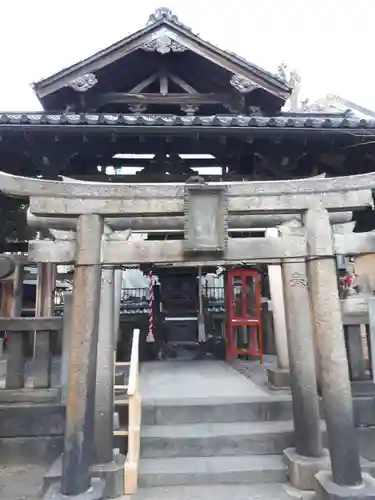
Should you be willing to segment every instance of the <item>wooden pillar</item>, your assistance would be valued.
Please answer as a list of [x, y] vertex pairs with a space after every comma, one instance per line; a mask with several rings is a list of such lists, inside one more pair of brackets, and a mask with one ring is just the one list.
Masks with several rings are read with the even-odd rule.
[[[51, 342], [51, 332], [47, 331], [34, 332], [34, 357], [33, 361], [34, 367], [34, 371], [33, 375], [35, 388], [49, 388], [51, 384], [51, 363], [52, 359]], [[38, 266], [35, 314], [36, 317], [52, 316], [54, 308], [54, 299], [56, 280], [56, 265], [52, 263], [40, 263]]]
[[69, 366], [70, 356], [71, 344], [72, 314], [72, 292], [65, 292], [64, 295], [63, 323], [62, 340], [61, 374], [61, 398], [63, 403], [66, 403], [67, 388], [68, 380]]
[[[8, 336], [6, 383], [6, 389], [18, 389], [24, 387], [24, 365], [23, 342], [22, 332], [11, 332]], [[19, 317], [22, 315], [23, 293], [23, 285], [24, 267], [22, 263], [17, 263], [13, 276], [13, 279], [7, 280], [3, 282], [4, 316], [15, 317]]]

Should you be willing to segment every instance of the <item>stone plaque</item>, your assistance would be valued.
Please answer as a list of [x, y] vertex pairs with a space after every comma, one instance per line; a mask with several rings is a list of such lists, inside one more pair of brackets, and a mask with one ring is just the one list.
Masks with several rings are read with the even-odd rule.
[[225, 252], [228, 235], [228, 227], [227, 222], [228, 208], [226, 186], [197, 185], [186, 186], [185, 195], [185, 251], [190, 252], [221, 253]]

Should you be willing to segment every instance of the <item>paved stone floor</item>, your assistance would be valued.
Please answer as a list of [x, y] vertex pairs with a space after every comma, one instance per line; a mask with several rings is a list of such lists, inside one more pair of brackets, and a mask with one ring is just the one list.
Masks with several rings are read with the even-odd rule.
[[[250, 485], [212, 485], [190, 486], [183, 486], [164, 488], [161, 487], [148, 489], [140, 489], [132, 500], [227, 500], [291, 500], [291, 497], [287, 493], [286, 485], [274, 483], [272, 484]], [[131, 500], [125, 496], [120, 500]]]
[[196, 361], [158, 361], [141, 364], [140, 388], [143, 401], [174, 399], [215, 399], [222, 398], [245, 399], [274, 397], [274, 393], [255, 381], [249, 376], [245, 376], [236, 369], [221, 361], [210, 360]]
[[39, 499], [38, 493], [42, 484], [43, 476], [46, 468], [30, 465], [25, 466], [18, 466], [0, 467], [0, 500], [35, 500]]

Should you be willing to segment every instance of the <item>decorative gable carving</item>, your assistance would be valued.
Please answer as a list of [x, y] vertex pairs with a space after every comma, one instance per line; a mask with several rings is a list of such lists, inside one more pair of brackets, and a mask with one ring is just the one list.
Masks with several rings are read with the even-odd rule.
[[191, 31], [191, 28], [181, 23], [176, 15], [174, 15], [170, 9], [165, 7], [161, 7], [156, 9], [154, 13], [150, 15], [147, 24], [147, 26], [164, 21], [168, 21], [169, 22], [180, 26], [186, 30]]
[[164, 28], [154, 34], [151, 41], [146, 42], [142, 47], [143, 50], [150, 52], [158, 52], [162, 54], [166, 54], [170, 52], [183, 52], [188, 49], [183, 45], [171, 37], [172, 33], [168, 29]]
[[94, 73], [87, 73], [83, 75], [72, 80], [67, 86], [69, 86], [74, 90], [78, 92], [86, 92], [96, 85], [98, 82], [98, 80]]

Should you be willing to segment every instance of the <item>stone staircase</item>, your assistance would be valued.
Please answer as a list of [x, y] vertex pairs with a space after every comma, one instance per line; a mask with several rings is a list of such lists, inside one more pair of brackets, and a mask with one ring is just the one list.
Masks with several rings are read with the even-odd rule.
[[246, 401], [224, 400], [209, 400], [203, 403], [190, 400], [182, 401], [173, 400], [143, 405], [141, 437], [141, 456], [139, 472], [139, 491], [137, 498], [144, 498], [145, 489], [159, 488], [225, 485], [261, 485], [269, 482], [279, 486], [287, 481], [286, 471], [283, 461], [282, 452], [285, 448], [293, 445], [292, 409], [290, 396], [277, 396]]

